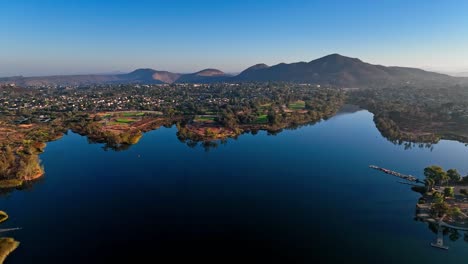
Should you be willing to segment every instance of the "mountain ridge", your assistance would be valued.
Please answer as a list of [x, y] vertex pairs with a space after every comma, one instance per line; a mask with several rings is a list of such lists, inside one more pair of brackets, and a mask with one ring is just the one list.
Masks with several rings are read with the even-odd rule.
[[254, 82], [288, 82], [305, 83], [338, 87], [377, 87], [398, 86], [411, 84], [416, 85], [428, 85], [447, 84], [468, 83], [468, 78], [455, 77], [444, 74], [422, 70], [417, 68], [377, 65], [364, 62], [357, 58], [348, 57], [335, 53], [307, 62], [281, 63], [271, 66], [261, 63], [249, 67], [237, 75], [233, 76], [225, 73], [217, 69], [209, 68], [193, 73], [183, 74], [144, 68], [137, 69], [129, 73], [121, 74], [106, 74], [62, 75], [35, 77], [25, 77], [21, 76], [0, 78], [0, 84], [12, 83], [23, 86], [58, 85], [62, 86], [75, 85], [108, 84], [160, 84], [183, 83], [206, 83], [227, 82], [231, 83]]

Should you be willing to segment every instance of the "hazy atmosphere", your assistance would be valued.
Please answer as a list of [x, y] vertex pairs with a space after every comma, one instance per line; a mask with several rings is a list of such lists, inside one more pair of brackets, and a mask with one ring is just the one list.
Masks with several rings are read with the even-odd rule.
[[256, 63], [265, 63], [269, 65], [285, 62], [308, 61], [332, 53], [338, 53], [352, 57], [358, 57], [367, 62], [388, 65], [408, 66], [447, 71], [468, 71], [468, 30], [468, 1], [402, 1], [262, 1], [120, 1], [54, 1], [17, 0], [13, 1], [1, 1], [0, 34], [4, 36], [0, 44], [0, 76], [30, 76], [64, 74], [128, 72], [137, 68], [148, 68], [184, 73], [214, 67], [229, 73], [236, 73]]

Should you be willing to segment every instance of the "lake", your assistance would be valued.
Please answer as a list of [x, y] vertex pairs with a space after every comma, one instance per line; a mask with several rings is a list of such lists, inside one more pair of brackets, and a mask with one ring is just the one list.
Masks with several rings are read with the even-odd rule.
[[10, 214], [10, 219], [1, 227], [19, 227], [23, 229], [7, 234], [22, 243], [8, 258], [6, 263], [107, 263], [130, 258], [136, 263], [141, 259], [150, 258], [149, 263], [174, 263], [181, 260], [206, 262], [309, 263], [320, 260], [325, 263], [461, 263], [468, 260], [468, 245], [462, 237], [457, 241], [444, 240], [450, 248], [447, 252], [430, 247], [436, 236], [425, 223], [415, 221], [415, 205], [420, 195], [410, 190], [410, 186], [397, 183], [398, 179], [368, 168], [370, 163], [422, 178], [423, 167], [435, 164], [448, 168], [456, 168], [465, 176], [468, 172], [468, 146], [452, 141], [442, 141], [429, 148], [407, 148], [392, 143], [382, 137], [372, 120], [372, 114], [364, 110], [352, 113], [340, 114], [326, 121], [273, 135], [262, 132], [242, 135], [237, 139], [231, 139], [215, 148], [189, 147], [177, 139], [175, 126], [146, 133], [139, 143], [124, 151], [103, 150], [103, 144], [89, 144], [85, 137], [70, 133], [59, 140], [48, 144], [45, 152], [40, 156], [46, 171], [46, 176], [29, 190], [17, 191], [0, 198], [0, 208]]

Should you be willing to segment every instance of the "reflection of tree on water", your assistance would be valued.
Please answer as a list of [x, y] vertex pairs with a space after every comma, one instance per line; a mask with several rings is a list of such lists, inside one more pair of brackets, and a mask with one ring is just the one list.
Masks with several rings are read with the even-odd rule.
[[24, 181], [21, 185], [17, 187], [5, 188], [0, 188], [0, 197], [4, 197], [9, 195], [11, 193], [16, 190], [21, 191], [25, 191], [32, 190], [37, 183], [40, 183], [45, 181], [45, 177], [43, 176], [39, 178], [31, 181]]
[[206, 152], [210, 151], [211, 149], [215, 149], [221, 145], [226, 145], [228, 141], [225, 139], [213, 141], [206, 141], [188, 140], [184, 140], [179, 138], [179, 140], [181, 143], [185, 143], [188, 147], [193, 148], [195, 148], [199, 146], [204, 148]]
[[106, 151], [110, 150], [115, 151], [125, 151], [129, 149], [132, 145], [130, 144], [112, 144], [106, 143], [103, 147], [104, 150]]
[[197, 137], [191, 138], [185, 133], [180, 133], [180, 130], [176, 133], [178, 140], [182, 143], [186, 144], [189, 148], [203, 147], [207, 151], [217, 148], [221, 145], [225, 145], [228, 143], [229, 139], [236, 140], [240, 137], [245, 134], [250, 134], [254, 136], [258, 134], [261, 131], [265, 131], [267, 136], [274, 136], [278, 135], [283, 132], [289, 130], [295, 130], [318, 123], [319, 122], [311, 122], [304, 124], [294, 124], [288, 127], [280, 129], [275, 130], [263, 129], [251, 129], [245, 130], [242, 134], [234, 136], [221, 139], [212, 140], [208, 139], [202, 139]]
[[120, 144], [112, 142], [110, 142], [104, 139], [95, 139], [87, 138], [88, 145], [89, 144], [104, 144], [104, 146], [102, 148], [106, 151], [110, 151], [108, 150], [115, 151], [124, 151], [129, 149], [132, 145], [133, 144], [126, 144], [124, 143]]
[[421, 149], [430, 149], [431, 152], [434, 148], [434, 144], [438, 144], [436, 143], [428, 142], [408, 141], [403, 140], [399, 139], [393, 140], [389, 138], [384, 136], [387, 140], [395, 145], [403, 146], [404, 148], [404, 150], [409, 150], [418, 148]]
[[[416, 207], [415, 214], [415, 221], [421, 221], [428, 224], [428, 229], [438, 236], [435, 242], [430, 244], [434, 247], [445, 249], [449, 249], [444, 243], [444, 236], [448, 237], [450, 241], [456, 242], [462, 237], [465, 242], [468, 242], [468, 228], [465, 224], [465, 221], [461, 221], [457, 223], [452, 223], [453, 219], [453, 215], [451, 215], [449, 210], [442, 215], [437, 211], [437, 200], [433, 200], [431, 203], [431, 207], [426, 207], [424, 204], [428, 198], [421, 197]], [[425, 196], [425, 191], [421, 191], [426, 187], [421, 186], [417, 186], [417, 188], [412, 187], [413, 191], [419, 192]], [[450, 222], [444, 222], [446, 217], [452, 217], [447, 220]], [[420, 205], [421, 201], [424, 201], [423, 206]]]
[[[450, 241], [454, 242], [460, 240], [463, 236], [463, 241], [467, 243], [468, 243], [468, 231], [465, 229], [458, 229], [445, 226], [443, 223], [441, 224], [434, 222], [429, 222], [428, 225], [429, 230], [435, 234], [442, 237], [440, 238], [442, 239], [446, 236], [448, 237]], [[441, 231], [440, 233], [438, 232]]]

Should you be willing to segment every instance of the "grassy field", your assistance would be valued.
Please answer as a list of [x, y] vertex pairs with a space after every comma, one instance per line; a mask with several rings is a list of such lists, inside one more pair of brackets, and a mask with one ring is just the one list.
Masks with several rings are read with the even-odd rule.
[[135, 122], [135, 120], [127, 118], [118, 118], [117, 117], [116, 122], [121, 123], [125, 123], [127, 124]]
[[216, 116], [196, 116], [194, 119], [195, 122], [205, 122], [209, 121], [210, 122], [215, 121]]
[[288, 106], [289, 109], [294, 110], [301, 110], [305, 109], [305, 102], [303, 101], [295, 101], [297, 102], [290, 103]]
[[258, 116], [254, 123], [261, 124], [269, 123], [268, 122], [268, 116], [265, 114], [261, 114], [263, 115]]
[[145, 115], [145, 113], [141, 112], [126, 112], [121, 115], [124, 117], [140, 117]]

